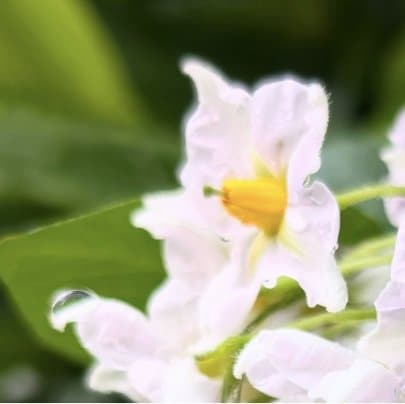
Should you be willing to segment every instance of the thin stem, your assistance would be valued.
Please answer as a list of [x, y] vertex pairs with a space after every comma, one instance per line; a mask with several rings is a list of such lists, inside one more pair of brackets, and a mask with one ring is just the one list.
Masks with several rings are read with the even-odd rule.
[[[250, 333], [264, 321], [268, 318], [269, 315], [281, 308], [285, 307], [294, 302], [300, 299], [303, 295], [301, 288], [294, 282], [293, 282], [287, 278], [281, 285], [273, 289], [266, 289], [262, 291], [263, 295], [268, 293], [270, 300], [269, 305], [255, 318], [251, 321], [245, 329], [243, 333]], [[339, 263], [339, 267], [344, 277], [349, 277], [367, 268], [373, 268], [384, 265], [389, 265], [392, 259], [392, 254], [387, 254], [387, 255], [364, 257], [352, 260], [348, 260], [346, 259]]]
[[395, 186], [388, 184], [378, 184], [364, 187], [351, 191], [345, 192], [337, 195], [337, 200], [341, 209], [342, 210], [353, 205], [373, 199], [383, 197], [388, 197], [405, 196], [405, 187], [401, 187]]
[[361, 271], [366, 268], [374, 268], [379, 266], [386, 265], [390, 264], [392, 259], [392, 254], [385, 255], [377, 256], [358, 258], [358, 259], [347, 261], [349, 260], [342, 261], [339, 266], [342, 273], [345, 277], [350, 276], [356, 273]]
[[303, 330], [310, 330], [318, 328], [322, 326], [328, 325], [332, 325], [348, 321], [359, 321], [371, 319], [375, 319], [376, 316], [375, 309], [371, 308], [367, 308], [365, 309], [349, 309], [336, 313], [324, 313], [309, 317], [298, 320], [289, 324], [288, 327], [291, 328], [297, 328]]
[[351, 261], [355, 259], [361, 258], [365, 256], [369, 256], [378, 252], [382, 250], [393, 248], [395, 244], [396, 235], [391, 233], [385, 235], [364, 241], [359, 244], [352, 249], [349, 253], [345, 254], [340, 263]]

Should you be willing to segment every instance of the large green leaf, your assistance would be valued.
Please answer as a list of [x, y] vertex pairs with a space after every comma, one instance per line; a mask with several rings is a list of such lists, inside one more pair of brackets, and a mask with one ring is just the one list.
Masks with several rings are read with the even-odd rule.
[[97, 16], [86, 0], [65, 0], [61, 1], [47, 0], [2, 0], [0, 10], [0, 89], [3, 97], [33, 102], [45, 106], [49, 109], [88, 116], [101, 120], [109, 120], [126, 123], [133, 120], [135, 111], [135, 102], [126, 72], [116, 50], [100, 23]]
[[125, 300], [142, 309], [151, 291], [156, 287], [163, 277], [159, 243], [152, 239], [145, 231], [133, 228], [129, 222], [130, 211], [139, 206], [139, 202], [130, 202], [84, 217], [54, 225], [21, 237], [7, 240], [0, 245], [0, 275], [19, 310], [37, 337], [46, 345], [77, 360], [85, 360], [86, 356], [71, 334], [60, 334], [52, 330], [47, 319], [51, 296], [56, 290], [64, 288], [89, 288], [102, 295]]
[[0, 111], [0, 210], [2, 218], [0, 226], [0, 232], [14, 231], [19, 227], [33, 226], [56, 217], [98, 207], [104, 204], [137, 196], [144, 192], [173, 186], [175, 169], [179, 149], [174, 142], [169, 143], [162, 130], [153, 126], [133, 126], [124, 130], [111, 126], [71, 122], [65, 119], [21, 108], [8, 109], [3, 107]]
[[[381, 181], [386, 174], [384, 166], [379, 157], [379, 152], [383, 145], [383, 141], [378, 138], [367, 136], [363, 133], [352, 132], [347, 134], [331, 133], [327, 140], [322, 157], [322, 166], [319, 175], [334, 191], [338, 192]], [[375, 236], [389, 229], [381, 201], [371, 201], [343, 211], [341, 217], [341, 229], [339, 241], [340, 245], [351, 245], [369, 237]]]
[[381, 139], [362, 132], [356, 132], [352, 131], [348, 133], [332, 132], [328, 134], [322, 155], [322, 165], [319, 176], [335, 191], [343, 191], [350, 188], [380, 181], [386, 173], [384, 165], [379, 157], [379, 152], [385, 142]]

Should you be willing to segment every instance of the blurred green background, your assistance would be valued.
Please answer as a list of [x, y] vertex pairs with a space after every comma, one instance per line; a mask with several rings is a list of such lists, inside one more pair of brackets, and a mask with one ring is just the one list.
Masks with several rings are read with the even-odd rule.
[[[230, 77], [252, 85], [264, 77], [288, 72], [321, 80], [331, 95], [331, 117], [321, 176], [336, 190], [378, 180], [386, 173], [378, 158], [378, 149], [384, 144], [386, 132], [395, 114], [405, 101], [405, 2], [401, 0], [293, 0], [289, 1], [153, 0], [2, 0], [0, 7], [0, 233], [3, 239], [55, 222], [136, 197], [147, 191], [172, 188], [176, 185], [175, 172], [181, 153], [181, 122], [192, 101], [192, 91], [189, 81], [179, 73], [179, 60], [186, 55], [195, 55], [212, 62]], [[103, 396], [87, 391], [82, 384], [84, 365], [78, 355], [64, 355], [60, 346], [43, 343], [28, 309], [21, 308], [22, 283], [34, 306], [37, 297], [46, 301], [50, 296], [41, 295], [41, 288], [54, 274], [48, 271], [43, 278], [22, 271], [22, 262], [32, 262], [50, 239], [56, 237], [63, 244], [66, 237], [51, 229], [49, 238], [29, 237], [0, 255], [1, 294], [0, 299], [0, 401], [95, 401], [124, 400], [116, 396]], [[377, 234], [388, 228], [379, 205], [367, 204], [360, 210], [347, 212], [351, 232], [340, 242], [349, 244], [369, 235]], [[106, 247], [115, 243], [128, 262], [135, 259], [152, 266], [156, 263], [135, 254], [137, 248], [155, 256], [159, 253], [149, 246], [144, 250], [128, 242], [132, 229], [121, 231], [110, 216], [111, 238], [103, 241]], [[73, 267], [82, 271], [80, 260], [55, 265], [54, 271], [61, 274], [59, 286], [74, 281]], [[72, 224], [69, 242], [73, 249], [79, 249], [82, 242]], [[117, 296], [126, 297], [132, 289], [124, 291], [125, 278], [116, 280]], [[98, 227], [97, 218], [82, 225]], [[143, 284], [133, 284], [134, 289], [150, 290]], [[47, 328], [45, 314], [41, 310], [39, 318]], [[109, 256], [100, 265], [110, 265]]]

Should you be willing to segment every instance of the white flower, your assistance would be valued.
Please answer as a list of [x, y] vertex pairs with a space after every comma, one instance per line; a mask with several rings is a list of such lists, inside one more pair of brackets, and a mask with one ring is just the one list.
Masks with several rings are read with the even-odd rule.
[[262, 331], [247, 345], [240, 355], [234, 368], [234, 374], [239, 379], [244, 373], [252, 385], [257, 389], [271, 396], [287, 400], [319, 400], [337, 402], [391, 402], [403, 399], [405, 376], [405, 321], [405, 221], [399, 230], [394, 258], [391, 269], [391, 279], [376, 301], [377, 317], [377, 325], [373, 331], [359, 340], [356, 350], [348, 349], [336, 343], [306, 332], [290, 329], [283, 329], [272, 331]]
[[[68, 323], [74, 323], [76, 333], [83, 347], [97, 360], [89, 374], [88, 381], [90, 387], [101, 392], [119, 392], [138, 402], [150, 401], [155, 402], [210, 402], [219, 400], [220, 390], [220, 381], [209, 378], [199, 372], [192, 356], [187, 351], [186, 338], [178, 338], [182, 330], [185, 337], [190, 337], [188, 323], [194, 318], [187, 316], [176, 324], [177, 329], [174, 334], [169, 328], [167, 333], [163, 332], [162, 318], [155, 319], [152, 313], [147, 317], [138, 310], [122, 302], [112, 299], [106, 299], [90, 294], [79, 301], [53, 311], [51, 315], [51, 322], [56, 329], [62, 331]], [[188, 296], [181, 296], [182, 290], [171, 290], [176, 293], [172, 298], [172, 310], [177, 298], [177, 320], [184, 313]], [[55, 297], [56, 307], [76, 292], [63, 292]]]
[[246, 284], [243, 270], [242, 259], [236, 250], [230, 252], [230, 243], [220, 238], [198, 212], [189, 193], [182, 191], [175, 191], [146, 196], [143, 201], [143, 209], [135, 211], [131, 218], [134, 225], [148, 229], [156, 239], [163, 239], [163, 257], [168, 274], [168, 278], [150, 300], [149, 311], [158, 326], [162, 327], [162, 332], [176, 334], [178, 338], [173, 338], [174, 343], [180, 344], [187, 334], [178, 326], [179, 321], [188, 324], [189, 332], [192, 341], [190, 350], [199, 353], [212, 349], [227, 337], [240, 333], [247, 324], [248, 317], [256, 299], [260, 286], [252, 282]]
[[[383, 150], [380, 156], [387, 166], [389, 173], [388, 180], [392, 185], [401, 186], [405, 186], [405, 107], [398, 115], [394, 124], [389, 134], [391, 145]], [[402, 215], [405, 210], [405, 198], [401, 197], [394, 197], [385, 199], [385, 207], [387, 215], [390, 221], [394, 226], [398, 226]]]
[[[195, 60], [186, 60], [182, 70], [192, 78], [197, 88], [198, 104], [186, 121], [185, 134], [186, 159], [179, 175], [189, 201], [187, 205], [176, 205], [171, 198], [157, 198], [152, 209], [147, 200], [144, 210], [134, 215], [133, 222], [157, 235], [163, 222], [178, 220], [176, 225], [184, 230], [178, 243], [188, 243], [188, 232], [197, 221], [219, 240], [227, 240], [231, 254], [238, 257], [242, 267], [241, 284], [254, 284], [257, 290], [261, 286], [274, 287], [279, 276], [284, 275], [295, 279], [306, 292], [308, 306], [323, 305], [330, 311], [339, 311], [345, 307], [347, 300], [346, 284], [336, 266], [334, 256], [339, 228], [339, 210], [335, 199], [325, 185], [319, 182], [307, 185], [306, 180], [320, 168], [320, 151], [328, 122], [328, 99], [322, 87], [317, 84], [305, 84], [290, 78], [277, 81], [265, 82], [250, 95], [242, 86], [229, 83], [211, 67]], [[195, 242], [191, 248], [194, 254], [205, 245]], [[173, 227], [170, 234], [159, 234], [159, 238], [171, 240]]]

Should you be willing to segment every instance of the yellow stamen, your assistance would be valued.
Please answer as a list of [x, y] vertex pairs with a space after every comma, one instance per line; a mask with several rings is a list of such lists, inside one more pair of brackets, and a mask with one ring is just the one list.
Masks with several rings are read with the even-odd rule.
[[287, 195], [284, 182], [271, 177], [260, 178], [248, 180], [244, 179], [229, 179], [225, 181], [222, 188], [221, 197], [222, 202], [228, 213], [240, 220], [243, 223], [247, 225], [253, 225], [263, 230], [268, 234], [273, 234], [277, 232], [282, 221], [283, 216], [287, 203]]

